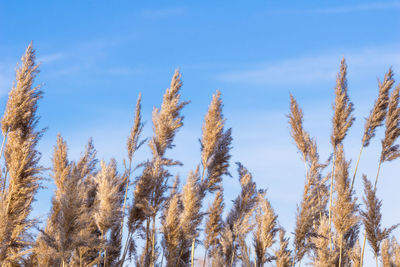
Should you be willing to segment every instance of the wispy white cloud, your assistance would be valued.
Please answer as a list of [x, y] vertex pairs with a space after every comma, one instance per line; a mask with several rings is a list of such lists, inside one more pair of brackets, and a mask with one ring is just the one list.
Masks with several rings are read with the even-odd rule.
[[38, 62], [46, 63], [47, 64], [55, 62], [64, 58], [65, 58], [66, 55], [64, 53], [58, 52], [59, 53], [55, 53], [42, 56], [38, 57]]
[[217, 78], [222, 81], [248, 84], [271, 85], [297, 85], [301, 84], [305, 85], [319, 82], [330, 81], [335, 78], [340, 60], [344, 56], [348, 64], [351, 68], [352, 76], [354, 77], [361, 73], [370, 73], [375, 71], [379, 68], [387, 69], [391, 65], [395, 70], [400, 68], [400, 54], [399, 45], [394, 45], [382, 47], [366, 48], [355, 51], [347, 51], [342, 53], [327, 51], [323, 53], [301, 57], [259, 64], [259, 67], [248, 69], [234, 71], [230, 71], [219, 74]]
[[144, 9], [141, 14], [143, 16], [147, 18], [163, 18], [167, 17], [183, 15], [186, 11], [186, 8], [182, 7], [170, 7], [172, 8], [154, 9]]
[[400, 8], [400, 1], [395, 1], [391, 2], [383, 2], [367, 3], [356, 5], [349, 6], [333, 7], [319, 8], [297, 9], [286, 9], [272, 10], [268, 11], [269, 13], [282, 14], [332, 14], [349, 13], [354, 12], [371, 11], [398, 8]]
[[132, 74], [136, 70], [121, 67], [102, 70], [99, 66], [99, 62], [108, 56], [108, 51], [117, 47], [128, 41], [132, 37], [117, 36], [109, 39], [104, 38], [100, 38], [78, 42], [64, 50], [59, 51], [38, 57], [38, 62], [42, 62], [45, 67], [53, 63], [62, 63], [55, 67], [53, 66], [45, 72], [51, 76], [66, 76], [75, 74], [81, 71], [88, 70], [113, 74]]

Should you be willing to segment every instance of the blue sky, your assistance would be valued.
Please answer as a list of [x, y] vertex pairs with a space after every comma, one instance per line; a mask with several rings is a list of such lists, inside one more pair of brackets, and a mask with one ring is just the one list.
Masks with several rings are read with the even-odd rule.
[[[268, 189], [268, 196], [279, 215], [279, 221], [290, 233], [293, 229], [296, 204], [300, 199], [304, 182], [304, 168], [290, 135], [286, 115], [289, 109], [289, 92], [293, 93], [304, 110], [306, 129], [317, 138], [321, 156], [324, 161], [331, 152], [329, 141], [335, 78], [342, 57], [346, 58], [348, 65], [349, 94], [355, 105], [356, 121], [345, 142], [346, 157], [355, 160], [359, 149], [364, 121], [377, 94], [377, 82], [392, 65], [397, 81], [400, 74], [400, 1], [175, 1], [5, 1], [0, 1], [0, 106], [3, 110], [7, 94], [14, 78], [14, 68], [29, 42], [33, 40], [41, 66], [37, 82], [43, 84], [44, 97], [40, 102], [41, 127], [49, 127], [39, 146], [43, 154], [43, 165], [50, 166], [51, 153], [58, 131], [65, 137], [70, 147], [71, 159], [78, 157], [89, 137], [93, 137], [100, 159], [116, 158], [120, 162], [125, 156], [125, 142], [131, 126], [134, 106], [139, 92], [143, 93], [143, 115], [146, 122], [145, 136], [151, 136], [151, 110], [160, 105], [163, 92], [168, 86], [175, 68], [179, 68], [183, 75], [182, 99], [192, 101], [184, 110], [185, 125], [177, 136], [176, 145], [170, 156], [182, 161], [185, 166], [175, 170], [183, 176], [199, 162], [199, 143], [203, 116], [216, 89], [221, 89], [228, 127], [233, 127], [232, 163], [239, 160], [252, 172], [259, 187]], [[383, 200], [383, 222], [385, 226], [400, 222], [400, 216], [395, 203], [399, 202], [398, 192], [400, 160], [383, 166], [378, 194]], [[365, 173], [372, 178], [376, 172], [382, 134], [381, 128], [377, 136], [362, 156], [359, 174]], [[49, 201], [53, 188], [50, 182], [47, 189], [42, 190], [35, 205], [37, 214], [45, 214], [49, 209]], [[225, 178], [226, 202], [234, 198], [240, 188], [233, 168], [234, 179]], [[149, 154], [145, 147], [138, 155], [138, 162]], [[361, 179], [357, 179], [355, 188], [361, 199]]]

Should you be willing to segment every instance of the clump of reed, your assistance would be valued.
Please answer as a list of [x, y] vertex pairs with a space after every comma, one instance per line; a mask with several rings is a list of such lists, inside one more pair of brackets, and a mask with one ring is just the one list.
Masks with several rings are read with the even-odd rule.
[[[332, 154], [326, 161], [320, 160], [317, 142], [305, 129], [303, 112], [293, 95], [290, 95], [290, 112], [288, 116], [292, 137], [305, 165], [305, 180], [302, 197], [297, 208], [293, 238], [288, 237], [279, 220], [267, 190], [257, 187], [250, 170], [237, 162], [240, 193], [233, 201], [229, 211], [225, 212], [223, 178], [229, 176], [230, 152], [232, 144], [232, 129], [226, 128], [221, 91], [216, 91], [207, 110], [201, 130], [199, 164], [193, 167], [181, 184], [178, 174], [171, 183], [171, 166], [181, 166], [179, 160], [167, 158], [167, 151], [173, 149], [175, 137], [183, 124], [183, 109], [189, 102], [181, 100], [182, 77], [178, 69], [174, 72], [170, 86], [164, 93], [161, 108], [154, 108], [152, 116], [153, 133], [150, 138], [141, 138], [143, 128], [140, 93], [136, 103], [133, 124], [126, 143], [127, 156], [119, 173], [117, 161], [99, 161], [91, 139], [78, 161], [69, 159], [67, 142], [58, 134], [52, 158], [51, 177], [55, 187], [51, 209], [43, 225], [39, 225], [40, 220], [31, 217], [32, 203], [41, 181], [46, 174], [45, 169], [39, 165], [40, 154], [35, 148], [44, 130], [37, 130], [37, 102], [43, 96], [39, 86], [33, 86], [39, 68], [35, 61], [35, 51], [30, 43], [16, 72], [16, 80], [11, 89], [1, 124], [3, 139], [0, 156], [4, 155], [2, 163], [5, 171], [0, 174], [0, 262], [3, 266], [124, 266], [133, 261], [137, 266], [263, 266], [270, 264], [280, 267], [300, 266], [302, 261], [315, 266], [363, 266], [363, 257], [367, 239], [374, 254], [377, 267], [380, 257], [383, 267], [400, 266], [400, 246], [392, 233], [397, 226], [381, 228], [381, 202], [377, 197], [377, 184], [382, 163], [394, 160], [400, 156], [398, 141], [400, 134], [400, 109], [399, 104], [400, 86], [394, 87], [393, 70], [389, 69], [382, 82], [378, 83], [378, 96], [365, 122], [360, 151], [354, 171], [350, 174], [351, 162], [345, 155], [344, 141], [355, 119], [353, 114], [354, 106], [349, 97], [346, 61], [342, 59], [336, 82], [331, 135]], [[374, 185], [364, 176], [364, 207], [355, 196], [355, 180], [362, 152], [371, 143], [377, 128], [384, 125], [385, 129], [378, 169]], [[145, 142], [150, 147], [151, 157], [143, 162], [136, 161], [135, 154]], [[360, 246], [360, 227], [365, 231], [363, 246]], [[198, 257], [199, 247], [204, 247], [204, 255]]]

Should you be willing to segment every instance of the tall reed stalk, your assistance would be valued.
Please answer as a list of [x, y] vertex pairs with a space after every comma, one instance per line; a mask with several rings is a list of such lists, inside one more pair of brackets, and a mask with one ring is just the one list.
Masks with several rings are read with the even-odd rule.
[[[4, 162], [6, 171], [6, 175], [1, 177], [3, 186], [3, 192], [0, 199], [0, 210], [1, 216], [0, 223], [3, 227], [0, 227], [0, 262], [5, 265], [16, 265], [20, 264], [29, 247], [32, 236], [29, 230], [36, 222], [29, 217], [31, 210], [35, 195], [39, 187], [42, 168], [39, 164], [40, 154], [36, 149], [37, 144], [42, 135], [43, 131], [38, 131], [35, 129], [38, 123], [39, 118], [36, 114], [38, 106], [37, 102], [43, 96], [39, 86], [34, 87], [34, 81], [38, 72], [38, 66], [35, 62], [35, 51], [31, 42], [21, 60], [21, 64], [16, 71], [16, 81], [13, 85], [9, 95], [4, 114], [1, 120], [1, 128], [4, 138], [7, 134], [8, 138], [4, 148]], [[7, 184], [7, 173], [9, 176], [8, 187]]]
[[[332, 219], [332, 210], [333, 190], [333, 186], [335, 170], [335, 165], [337, 154], [337, 148], [339, 144], [341, 144], [343, 140], [346, 136], [348, 130], [352, 125], [355, 119], [352, 114], [353, 110], [353, 104], [350, 100], [348, 96], [347, 77], [346, 79], [347, 71], [347, 67], [344, 57], [341, 62], [339, 75], [338, 73], [337, 77], [335, 91], [335, 101], [333, 106], [334, 112], [333, 120], [332, 118], [333, 128], [331, 138], [331, 143], [333, 147], [333, 158], [331, 178], [330, 192], [329, 197], [329, 226], [331, 229]], [[329, 233], [330, 247], [332, 250], [332, 240], [331, 231]]]
[[392, 87], [394, 83], [393, 74], [391, 67], [386, 74], [382, 83], [378, 81], [379, 90], [377, 99], [375, 101], [373, 109], [371, 110], [368, 118], [366, 118], [364, 134], [362, 139], [362, 143], [358, 157], [351, 185], [351, 190], [353, 189], [354, 183], [358, 168], [362, 152], [364, 147], [366, 147], [370, 144], [370, 140], [375, 136], [375, 132], [378, 127], [382, 126], [386, 116], [389, 103], [389, 92]]

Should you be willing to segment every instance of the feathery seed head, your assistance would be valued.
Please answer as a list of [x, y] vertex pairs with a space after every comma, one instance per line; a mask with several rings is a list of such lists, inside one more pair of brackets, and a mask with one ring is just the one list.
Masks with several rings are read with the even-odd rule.
[[291, 266], [292, 262], [292, 257], [291, 252], [288, 248], [289, 244], [289, 239], [285, 237], [285, 231], [283, 228], [279, 228], [279, 249], [278, 249], [274, 251], [275, 256], [276, 264], [277, 267], [287, 267]]
[[3, 117], [1, 121], [2, 131], [4, 137], [9, 131], [13, 131], [20, 129], [22, 134], [26, 135], [26, 132], [33, 128], [36, 124], [38, 119], [35, 115], [37, 108], [37, 102], [42, 96], [42, 92], [39, 87], [41, 86], [33, 87], [34, 80], [39, 71], [38, 68], [39, 64], [35, 64], [35, 51], [32, 43], [30, 43], [24, 55], [21, 59], [22, 64], [16, 71], [16, 80], [10, 92]]
[[218, 243], [218, 236], [223, 228], [222, 214], [224, 209], [223, 194], [221, 190], [216, 192], [214, 200], [211, 206], [209, 207], [208, 212], [205, 230], [205, 238], [204, 245], [207, 250], [211, 246], [216, 246]]
[[53, 159], [53, 178], [57, 187], [57, 188], [61, 188], [65, 185], [65, 180], [67, 179], [70, 172], [71, 167], [69, 166], [70, 164], [67, 157], [67, 145], [66, 143], [60, 134], [58, 134], [57, 139], [57, 144], [54, 148]]
[[289, 119], [289, 123], [291, 127], [291, 135], [295, 142], [297, 146], [297, 147], [302, 154], [303, 158], [303, 160], [306, 160], [306, 157], [308, 153], [308, 149], [309, 149], [307, 140], [309, 139], [309, 135], [304, 131], [303, 126], [303, 113], [302, 109], [298, 106], [296, 99], [294, 98], [292, 94], [290, 94], [290, 111], [291, 111], [289, 115], [287, 115]]
[[127, 147], [129, 161], [132, 161], [133, 156], [136, 151], [142, 144], [139, 140], [143, 127], [143, 123], [141, 121], [141, 95], [139, 92], [139, 94], [136, 105], [134, 122], [129, 138], [128, 136]]
[[202, 218], [202, 214], [200, 213], [202, 196], [200, 195], [199, 176], [199, 168], [197, 168], [195, 172], [190, 172], [185, 185], [183, 186], [182, 193], [182, 199], [183, 211], [180, 217], [180, 224], [182, 228], [185, 238], [190, 239], [190, 240], [196, 237], [198, 233], [197, 228], [200, 223]]
[[378, 257], [380, 253], [380, 246], [381, 242], [389, 236], [389, 234], [399, 225], [395, 225], [388, 228], [381, 229], [381, 217], [382, 219], [381, 211], [382, 201], [377, 198], [376, 193], [376, 189], [373, 189], [372, 185], [365, 175], [363, 175], [364, 189], [364, 197], [363, 199], [366, 207], [366, 211], [361, 211], [361, 214], [366, 232], [367, 239], [373, 251], [375, 256]]
[[162, 157], [167, 149], [173, 147], [172, 143], [175, 136], [176, 132], [183, 124], [183, 117], [180, 113], [181, 109], [189, 102], [180, 102], [180, 95], [179, 91], [182, 85], [181, 75], [177, 69], [174, 74], [172, 79], [170, 88], [167, 89], [164, 95], [162, 104], [161, 109], [154, 108], [152, 117], [153, 125], [154, 135], [150, 142], [150, 146], [154, 154]]
[[353, 123], [355, 119], [352, 114], [353, 110], [353, 104], [350, 100], [348, 96], [347, 77], [346, 79], [347, 71], [347, 67], [344, 57], [341, 62], [340, 71], [337, 77], [335, 91], [335, 102], [333, 107], [334, 111], [333, 122], [333, 130], [331, 138], [331, 142], [335, 150], [338, 144], [342, 142], [346, 135], [348, 130]]
[[202, 130], [202, 135], [201, 144], [202, 156], [201, 154], [203, 168], [205, 169], [208, 167], [209, 161], [216, 148], [218, 140], [222, 134], [223, 129], [224, 125], [224, 121], [222, 113], [222, 105], [221, 94], [219, 90], [213, 96], [212, 101], [210, 105], [207, 113], [204, 119]]
[[358, 218], [356, 214], [357, 208], [356, 199], [353, 199], [352, 196], [353, 192], [350, 192], [350, 183], [348, 170], [349, 168], [350, 162], [347, 162], [344, 157], [343, 145], [339, 144], [337, 148], [336, 160], [335, 167], [335, 190], [337, 194], [336, 200], [334, 201], [333, 212], [333, 222], [336, 230], [342, 239], [352, 228], [358, 224]]
[[400, 156], [400, 147], [398, 144], [394, 144], [400, 135], [400, 109], [399, 105], [400, 85], [398, 85], [391, 94], [389, 100], [388, 111], [386, 117], [386, 123], [385, 136], [382, 141], [382, 145], [381, 162], [394, 160]]
[[258, 198], [255, 218], [257, 227], [253, 237], [254, 241], [254, 247], [257, 259], [258, 266], [263, 266], [266, 262], [272, 261], [272, 257], [267, 253], [267, 249], [269, 249], [275, 242], [274, 238], [279, 229], [278, 230], [277, 223], [277, 216], [274, 211], [269, 202], [265, 197], [265, 192], [261, 193], [258, 193]]
[[366, 147], [368, 146], [370, 141], [375, 135], [375, 129], [383, 124], [383, 122], [387, 113], [387, 109], [389, 102], [389, 91], [394, 83], [392, 70], [391, 67], [385, 75], [383, 83], [379, 82], [379, 92], [378, 97], [375, 102], [374, 106], [370, 113], [369, 117], [366, 119], [364, 135], [362, 141], [363, 146]]
[[329, 242], [330, 244], [329, 235], [330, 229], [329, 220], [325, 215], [321, 220], [316, 234], [311, 238], [312, 242], [315, 247], [315, 253], [312, 258], [314, 266], [322, 266], [333, 267], [338, 265], [339, 252], [335, 246], [333, 250], [329, 250]]
[[108, 166], [104, 161], [101, 161], [101, 169], [96, 178], [97, 188], [98, 207], [96, 212], [94, 218], [101, 232], [105, 234], [111, 227], [120, 222], [120, 218], [121, 214], [120, 208], [122, 196], [121, 187], [121, 183], [122, 181], [118, 175], [116, 169], [116, 163], [113, 159]]

